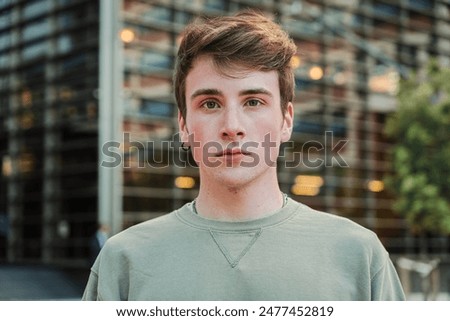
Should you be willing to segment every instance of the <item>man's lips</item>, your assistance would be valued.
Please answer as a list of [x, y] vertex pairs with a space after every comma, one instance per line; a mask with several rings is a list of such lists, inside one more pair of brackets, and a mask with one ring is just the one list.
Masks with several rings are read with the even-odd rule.
[[241, 155], [248, 155], [252, 154], [248, 152], [239, 148], [234, 148], [232, 149], [228, 149], [222, 150], [215, 154], [216, 157], [228, 156]]

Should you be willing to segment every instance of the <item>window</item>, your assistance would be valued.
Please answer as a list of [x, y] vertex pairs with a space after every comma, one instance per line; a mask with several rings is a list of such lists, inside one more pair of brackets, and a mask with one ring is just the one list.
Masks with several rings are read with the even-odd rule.
[[355, 27], [360, 28], [358, 27], [363, 27], [364, 21], [364, 16], [358, 14], [354, 14], [352, 18], [352, 23], [351, 23], [353, 27]]
[[142, 56], [140, 64], [144, 71], [152, 71], [157, 70], [170, 69], [171, 67], [171, 62], [172, 64], [171, 58], [167, 55], [159, 53], [153, 52], [145, 52]]
[[48, 42], [46, 41], [39, 41], [39, 42], [29, 45], [25, 46], [22, 51], [22, 58], [25, 60], [29, 60], [34, 59], [38, 57], [44, 56], [47, 52], [48, 47]]
[[172, 117], [173, 113], [173, 105], [169, 103], [152, 100], [148, 100], [144, 99], [141, 106], [141, 111], [142, 113], [156, 116], [167, 117]]
[[25, 18], [29, 18], [34, 17], [47, 12], [50, 10], [51, 4], [49, 0], [36, 0], [32, 1], [24, 2], [26, 3], [23, 9], [23, 17]]
[[409, 7], [420, 10], [430, 10], [432, 9], [434, 5], [434, 1], [432, 0], [408, 0], [408, 3]]
[[192, 14], [189, 13], [185, 11], [176, 11], [175, 14], [175, 19], [174, 19], [176, 23], [185, 24], [189, 23], [192, 19]]
[[322, 115], [317, 113], [305, 113], [301, 115], [300, 115], [296, 121], [294, 123], [294, 129], [293, 127], [294, 132], [304, 133], [317, 134], [323, 134], [325, 128], [324, 127], [323, 122]]
[[70, 52], [73, 48], [73, 43], [71, 38], [69, 35], [63, 34], [64, 35], [60, 35], [57, 39], [57, 52], [62, 54], [65, 53]]
[[12, 0], [0, 0], [0, 8], [5, 7], [11, 4], [12, 2]]
[[0, 13], [0, 28], [2, 28], [10, 25], [12, 20], [11, 17], [11, 10], [7, 10], [2, 13]]
[[[152, 45], [162, 49], [171, 49], [171, 37], [170, 33], [164, 31], [143, 27], [139, 27], [138, 30], [138, 38], [142, 41], [144, 41], [152, 44]], [[134, 29], [135, 27], [134, 26], [130, 26], [130, 28]]]
[[225, 1], [223, 0], [205, 0], [205, 8], [209, 9], [218, 10], [225, 10]]
[[154, 20], [167, 22], [171, 22], [171, 13], [169, 8], [152, 5], [148, 5], [146, 9], [138, 13], [142, 16], [143, 20], [154, 21]]
[[399, 15], [400, 9], [399, 11], [399, 7], [392, 5], [384, 3], [375, 3], [373, 7], [374, 13], [380, 16], [387, 17], [393, 17]]
[[0, 34], [0, 50], [5, 49], [11, 46], [12, 42], [12, 40], [11, 33], [7, 32], [6, 33]]
[[50, 25], [48, 20], [46, 19], [41, 19], [37, 21], [27, 25], [23, 28], [22, 33], [22, 37], [24, 41], [27, 41], [35, 39], [41, 37], [45, 36], [50, 33]]

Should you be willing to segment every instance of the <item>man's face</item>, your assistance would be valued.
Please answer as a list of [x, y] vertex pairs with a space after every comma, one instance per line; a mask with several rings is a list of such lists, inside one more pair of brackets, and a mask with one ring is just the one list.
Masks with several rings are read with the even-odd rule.
[[256, 179], [276, 175], [276, 160], [278, 156], [280, 143], [286, 141], [290, 138], [292, 128], [293, 108], [291, 102], [284, 117], [281, 112], [278, 76], [276, 71], [265, 72], [233, 70], [228, 72], [234, 77], [228, 77], [218, 72], [214, 66], [210, 57], [202, 56], [196, 60], [186, 79], [186, 120], [179, 116], [179, 122], [181, 139], [190, 145], [193, 156], [199, 167], [201, 180], [210, 178], [221, 184], [233, 187], [239, 187], [251, 182]]

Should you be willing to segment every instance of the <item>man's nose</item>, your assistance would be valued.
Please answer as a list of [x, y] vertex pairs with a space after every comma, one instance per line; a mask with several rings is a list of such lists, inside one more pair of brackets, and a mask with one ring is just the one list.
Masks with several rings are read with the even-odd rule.
[[242, 138], [246, 135], [245, 129], [243, 125], [243, 116], [238, 108], [232, 108], [227, 108], [223, 115], [223, 120], [221, 132], [221, 135], [223, 139], [235, 140], [237, 138]]

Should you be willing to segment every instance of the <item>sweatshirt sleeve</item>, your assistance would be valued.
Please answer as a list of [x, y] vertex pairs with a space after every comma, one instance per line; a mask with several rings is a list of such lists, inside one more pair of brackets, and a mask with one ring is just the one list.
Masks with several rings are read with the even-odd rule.
[[116, 242], [114, 237], [112, 237], [105, 244], [93, 265], [91, 271], [82, 299], [87, 300], [109, 301], [124, 300], [128, 300], [129, 276], [129, 268], [127, 255], [120, 242]]
[[386, 254], [384, 263], [381, 269], [372, 277], [371, 282], [371, 301], [401, 301], [405, 300], [404, 292], [397, 273], [394, 266], [387, 253]]
[[97, 274], [93, 271], [91, 270], [89, 277], [82, 299], [84, 301], [96, 301], [100, 300], [97, 289], [98, 289], [98, 278]]

